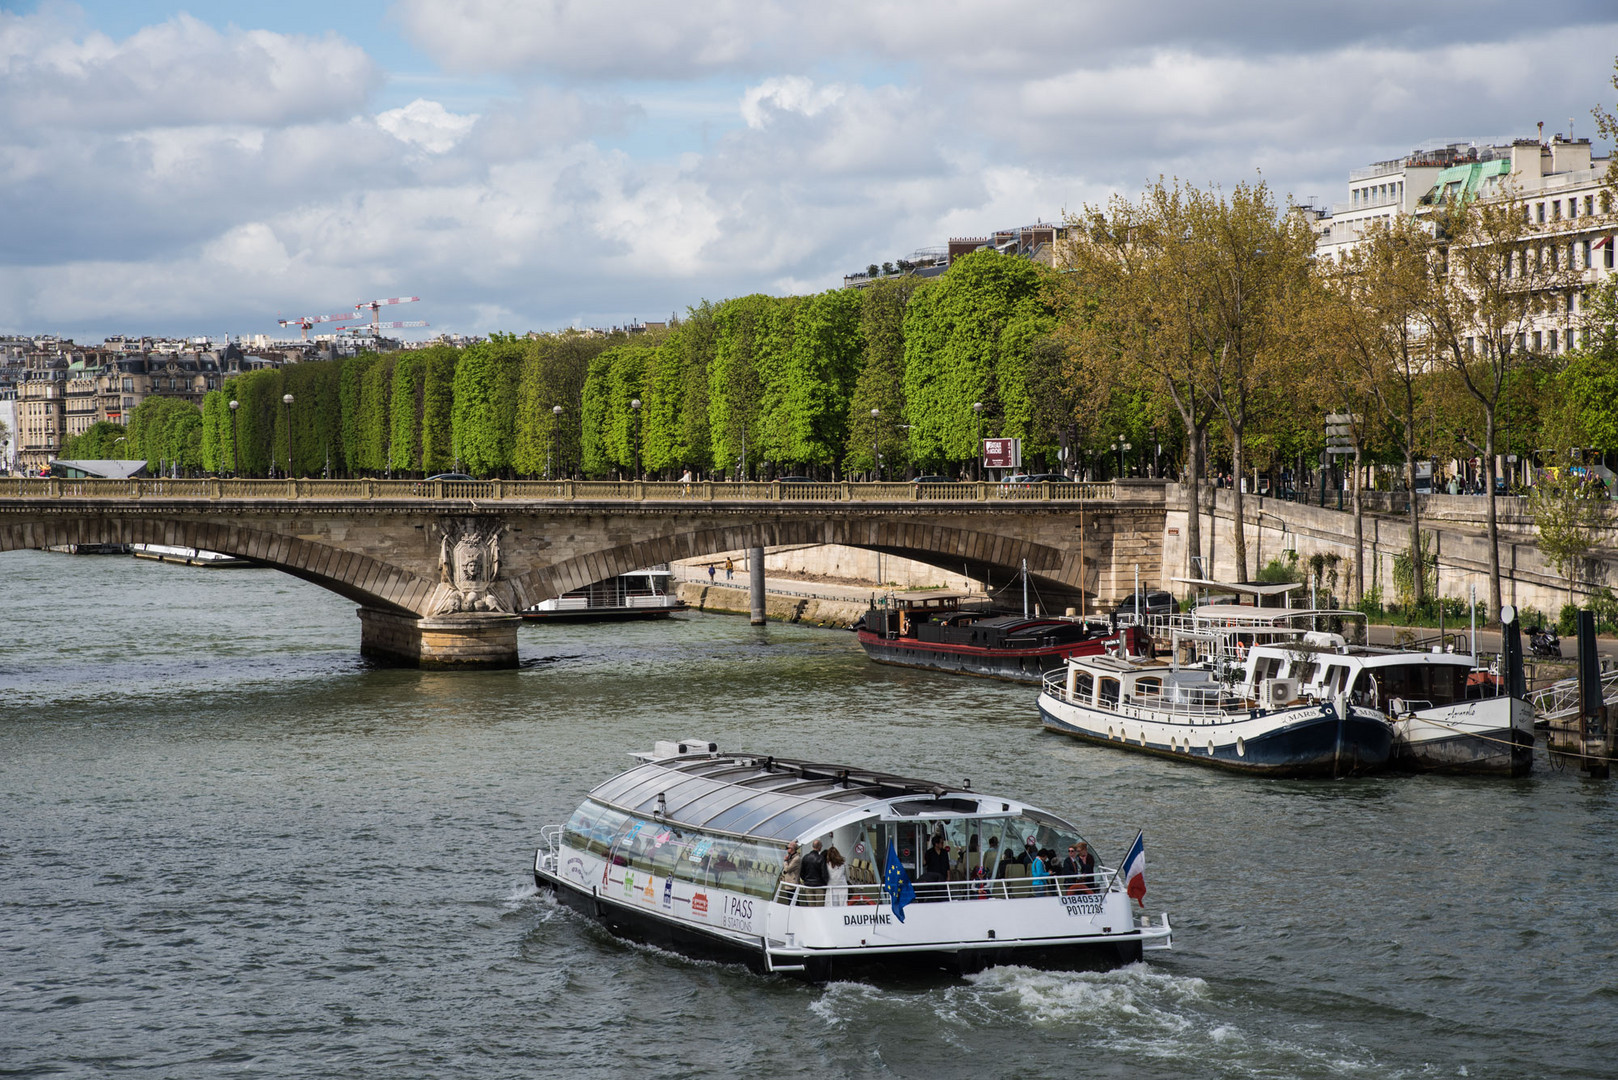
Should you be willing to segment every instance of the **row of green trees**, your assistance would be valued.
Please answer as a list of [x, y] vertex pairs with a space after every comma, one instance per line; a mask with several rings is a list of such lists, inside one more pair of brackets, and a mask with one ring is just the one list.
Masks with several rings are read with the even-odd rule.
[[829, 477], [868, 474], [880, 456], [886, 476], [964, 465], [975, 458], [978, 438], [993, 435], [1025, 438], [1031, 461], [1054, 461], [1054, 449], [1067, 436], [1061, 350], [1049, 336], [1057, 324], [1055, 275], [1026, 261], [983, 251], [958, 261], [946, 276], [925, 283], [905, 277], [866, 288], [784, 298], [755, 295], [696, 306], [665, 330], [646, 335], [501, 335], [461, 350], [446, 346], [258, 371], [231, 380], [203, 401], [195, 452], [184, 464], [247, 475], [427, 474], [452, 470], [506, 476], [678, 474], [759, 476], [806, 471]]

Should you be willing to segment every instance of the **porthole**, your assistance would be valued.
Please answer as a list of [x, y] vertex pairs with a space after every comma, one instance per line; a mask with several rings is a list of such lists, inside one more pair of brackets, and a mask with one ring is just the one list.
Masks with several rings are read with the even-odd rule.
[[1239, 736], [1236, 741], [1236, 751], [1239, 757], [1245, 757], [1245, 740]]
[[1207, 747], [1208, 754], [1211, 756], [1215, 756], [1215, 743], [1211, 738], [1208, 742]]

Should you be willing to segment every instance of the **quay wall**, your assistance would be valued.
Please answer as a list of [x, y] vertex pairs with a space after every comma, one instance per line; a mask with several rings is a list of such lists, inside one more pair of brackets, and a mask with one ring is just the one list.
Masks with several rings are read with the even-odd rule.
[[[1315, 553], [1339, 555], [1337, 595], [1347, 598], [1351, 585], [1355, 543], [1352, 512], [1249, 495], [1244, 500], [1249, 576], [1286, 550], [1295, 550], [1303, 562]], [[1489, 552], [1481, 498], [1460, 496], [1423, 496], [1421, 526], [1437, 555], [1438, 595], [1465, 601], [1474, 585], [1480, 602], [1488, 601]], [[1501, 498], [1500, 551], [1503, 601], [1521, 608], [1534, 608], [1552, 618], [1568, 600], [1567, 581], [1539, 550], [1531, 518], [1521, 498]], [[1365, 577], [1367, 590], [1380, 583], [1385, 603], [1394, 600], [1393, 559], [1408, 549], [1409, 533], [1407, 518], [1368, 511], [1364, 515]], [[1218, 489], [1202, 505], [1203, 554], [1208, 577], [1229, 581], [1235, 572], [1233, 492]], [[1618, 532], [1609, 529], [1581, 568], [1574, 601], [1583, 603], [1598, 586], [1618, 591]], [[1185, 576], [1187, 508], [1183, 490], [1176, 484], [1167, 491], [1163, 577]]]
[[[850, 627], [867, 609], [867, 602], [793, 595], [777, 592], [766, 592], [765, 616], [769, 620], [841, 628]], [[677, 590], [679, 598], [696, 610], [715, 613], [749, 615], [751, 611], [750, 594], [745, 584], [729, 586], [688, 581], [679, 583]]]

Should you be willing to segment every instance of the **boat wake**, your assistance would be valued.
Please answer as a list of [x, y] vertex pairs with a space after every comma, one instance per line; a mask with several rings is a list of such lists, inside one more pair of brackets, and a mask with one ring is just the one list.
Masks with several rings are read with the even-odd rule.
[[1056, 972], [1013, 966], [996, 967], [952, 983], [920, 992], [858, 983], [830, 983], [809, 1009], [833, 1031], [858, 1030], [874, 1014], [900, 1010], [932, 1013], [916, 1022], [939, 1029], [962, 1054], [985, 1052], [1019, 1030], [1072, 1037], [1090, 1053], [1118, 1062], [1133, 1062], [1155, 1075], [1238, 1075], [1250, 1073], [1299, 1076], [1376, 1077], [1415, 1075], [1423, 1069], [1393, 1070], [1337, 1031], [1255, 1030], [1226, 1018], [1223, 1004], [1203, 979], [1164, 971], [1160, 966], [1137, 963], [1107, 972]]

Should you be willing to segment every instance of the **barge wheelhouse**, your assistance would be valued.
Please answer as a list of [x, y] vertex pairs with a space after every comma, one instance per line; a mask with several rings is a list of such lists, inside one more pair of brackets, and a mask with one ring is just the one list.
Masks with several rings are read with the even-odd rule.
[[[719, 752], [712, 743], [660, 743], [638, 766], [596, 787], [564, 825], [545, 828], [535, 862], [535, 883], [615, 933], [701, 958], [740, 961], [760, 971], [791, 971], [821, 980], [907, 966], [965, 972], [1008, 963], [1065, 968], [1111, 967], [1171, 946], [1169, 917], [1138, 914], [1119, 876], [1099, 863], [1063, 865], [1061, 857], [1085, 841], [1073, 825], [1034, 806], [956, 786], [841, 765]], [[824, 886], [782, 881], [789, 844], [809, 853], [816, 842], [841, 856], [843, 873]]]

